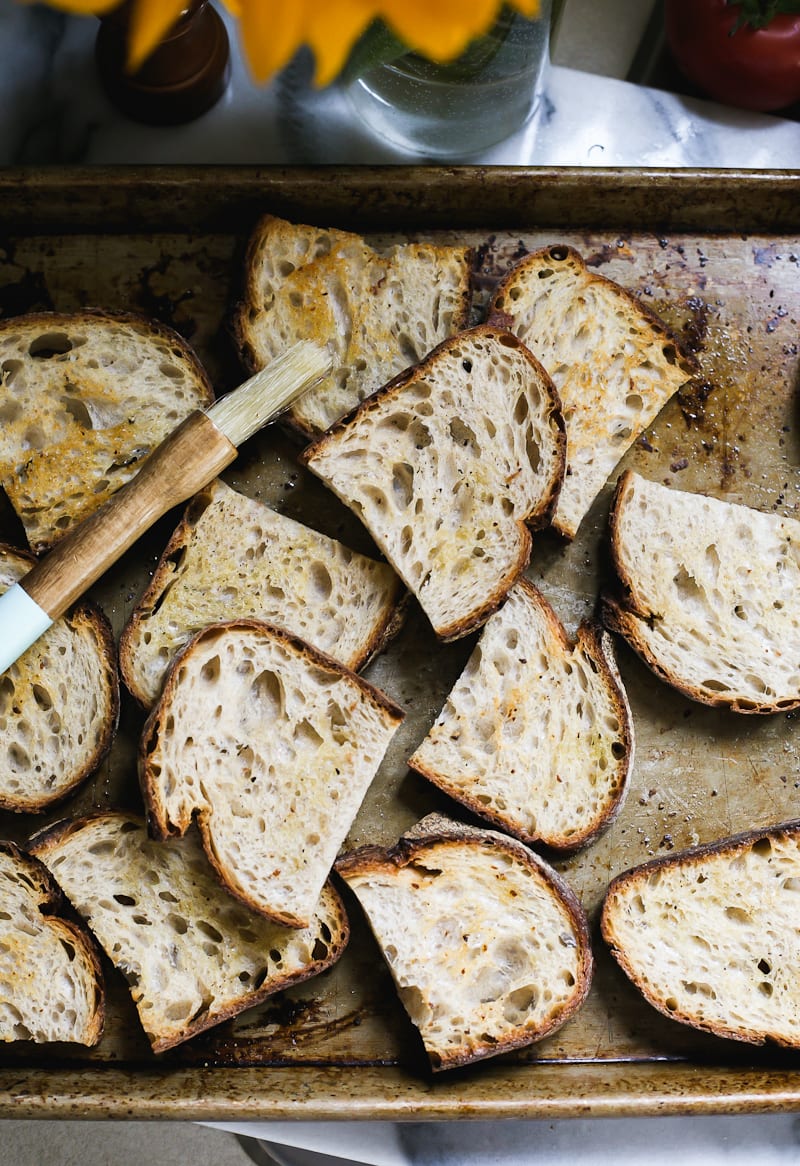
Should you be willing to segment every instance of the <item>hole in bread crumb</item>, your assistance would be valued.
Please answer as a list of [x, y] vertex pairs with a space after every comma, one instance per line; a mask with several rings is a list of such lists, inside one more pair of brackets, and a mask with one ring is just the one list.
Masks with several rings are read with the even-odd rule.
[[167, 916], [167, 922], [177, 934], [182, 935], [186, 934], [188, 930], [188, 921], [182, 916], [172, 913]]
[[457, 417], [453, 417], [450, 421], [449, 426], [449, 433], [454, 442], [464, 447], [470, 446], [474, 449], [476, 456], [480, 456], [481, 450], [477, 437], [472, 428], [461, 419]]
[[201, 680], [206, 683], [210, 684], [214, 684], [218, 681], [221, 670], [221, 663], [219, 655], [214, 655], [203, 664], [200, 673]]
[[50, 332], [36, 336], [29, 346], [28, 351], [30, 356], [39, 359], [47, 359], [65, 354], [72, 350], [74, 342], [63, 332]]
[[536, 1006], [538, 995], [537, 987], [529, 985], [515, 990], [507, 997], [504, 1007], [504, 1018], [510, 1022], [521, 1021], [525, 1019], [525, 1014]]
[[215, 943], [220, 944], [223, 942], [223, 936], [216, 927], [204, 920], [198, 920], [196, 925], [198, 930], [204, 934]]
[[184, 375], [180, 369], [175, 365], [169, 362], [162, 362], [159, 366], [159, 371], [162, 375], [171, 380], [182, 380]]
[[744, 909], [740, 907], [732, 907], [725, 908], [725, 916], [732, 921], [747, 924], [752, 923], [752, 916]]
[[407, 509], [411, 503], [413, 498], [414, 469], [409, 463], [395, 463], [392, 467], [392, 490], [393, 496], [399, 508], [403, 510]]
[[32, 686], [32, 693], [37, 706], [44, 711], [50, 710], [53, 705], [53, 701], [49, 691], [39, 684], [35, 683]]

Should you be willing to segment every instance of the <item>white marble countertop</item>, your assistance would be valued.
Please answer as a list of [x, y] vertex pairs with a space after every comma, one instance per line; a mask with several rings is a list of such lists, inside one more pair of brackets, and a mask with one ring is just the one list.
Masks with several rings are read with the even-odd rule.
[[[196, 121], [182, 127], [160, 128], [136, 124], [112, 108], [96, 80], [93, 58], [97, 22], [7, 0], [0, 2], [0, 165], [101, 164], [310, 164], [406, 163], [431, 160], [399, 152], [356, 122], [345, 97], [335, 88], [319, 92], [309, 85], [302, 60], [265, 88], [253, 85], [241, 58], [236, 31], [228, 21], [232, 52], [232, 78], [220, 103]], [[549, 68], [544, 98], [535, 117], [522, 131], [484, 153], [454, 161], [520, 165], [793, 169], [800, 167], [800, 122], [740, 111], [561, 66]]]
[[[141, 126], [118, 114], [105, 98], [93, 73], [95, 22], [5, 0], [0, 0], [0, 166], [124, 164], [342, 164], [419, 162], [419, 158], [397, 152], [356, 124], [343, 95], [335, 89], [319, 93], [308, 85], [300, 64], [263, 89], [252, 85], [239, 54], [235, 31], [231, 29], [233, 67], [230, 88], [215, 108], [190, 125], [166, 129]], [[678, 1154], [687, 1166], [758, 1162], [760, 1166], [797, 1162], [800, 1151], [799, 1121], [791, 1114], [756, 1116], [587, 1120], [492, 1123], [418, 1123], [392, 1128], [379, 1123], [341, 1124], [338, 1135], [314, 1123], [239, 1123], [222, 1127], [279, 1144], [276, 1153], [292, 1164], [322, 1162], [312, 1151], [323, 1146], [349, 1160], [432, 1166], [564, 1164], [578, 1158], [596, 1164], [672, 1163]], [[505, 165], [800, 169], [800, 122], [756, 115], [553, 65], [537, 117], [524, 130], [481, 156], [456, 160]]]

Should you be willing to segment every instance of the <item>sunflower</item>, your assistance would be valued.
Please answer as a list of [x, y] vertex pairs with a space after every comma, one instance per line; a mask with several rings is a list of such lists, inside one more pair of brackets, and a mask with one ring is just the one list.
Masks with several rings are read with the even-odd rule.
[[[340, 72], [354, 43], [371, 24], [381, 20], [409, 49], [440, 63], [456, 58], [472, 40], [487, 31], [505, 5], [530, 18], [539, 12], [539, 0], [340, 0], [222, 0], [239, 23], [243, 52], [255, 81], [262, 84], [287, 63], [301, 46], [306, 45], [314, 52], [318, 85], [330, 83]], [[189, 0], [133, 0], [129, 57], [132, 70], [139, 66], [187, 8]], [[103, 16], [119, 5], [120, 0], [50, 0], [52, 6], [76, 14]]]

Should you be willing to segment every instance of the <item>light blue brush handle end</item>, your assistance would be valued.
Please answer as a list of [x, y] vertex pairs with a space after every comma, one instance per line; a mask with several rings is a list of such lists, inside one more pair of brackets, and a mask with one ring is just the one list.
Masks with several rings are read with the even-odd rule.
[[25, 591], [19, 584], [15, 584], [0, 596], [0, 674], [4, 673], [52, 624], [53, 620]]

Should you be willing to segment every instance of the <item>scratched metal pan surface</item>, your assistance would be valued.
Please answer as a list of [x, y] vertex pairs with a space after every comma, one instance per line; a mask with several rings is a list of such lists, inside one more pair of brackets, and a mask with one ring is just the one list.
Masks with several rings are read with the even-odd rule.
[[[169, 322], [193, 344], [222, 392], [242, 376], [226, 330], [249, 226], [264, 209], [324, 225], [360, 226], [376, 245], [400, 239], [466, 240], [474, 246], [477, 314], [497, 280], [526, 250], [562, 241], [577, 247], [592, 268], [622, 283], [661, 315], [700, 359], [701, 377], [669, 403], [621, 463], [661, 482], [792, 516], [800, 506], [798, 419], [800, 284], [800, 180], [797, 174], [762, 174], [437, 170], [376, 172], [206, 171], [68, 172], [1, 176], [0, 310], [4, 316], [48, 308], [68, 310], [87, 305], [136, 310]], [[629, 866], [737, 831], [800, 816], [799, 724], [793, 713], [748, 718], [694, 704], [658, 682], [622, 644], [618, 653], [637, 732], [636, 764], [626, 805], [612, 828], [584, 852], [556, 863], [589, 911], [598, 968], [582, 1011], [554, 1036], [526, 1050], [431, 1080], [415, 1033], [397, 1000], [387, 971], [352, 900], [353, 940], [338, 966], [158, 1059], [149, 1051], [121, 978], [111, 969], [107, 1032], [95, 1050], [8, 1045], [0, 1054], [0, 1116], [453, 1118], [778, 1109], [800, 1105], [800, 1055], [725, 1042], [671, 1022], [644, 1004], [607, 955], [597, 931], [597, 909], [610, 878]], [[406, 759], [428, 730], [475, 640], [440, 646], [415, 606], [406, 627], [366, 674], [406, 710], [407, 717], [349, 834], [348, 845], [394, 842], [402, 830], [430, 809], [457, 810], [406, 768]], [[225, 477], [233, 486], [362, 550], [372, 545], [357, 521], [297, 465], [294, 440], [274, 429], [251, 440]], [[529, 572], [570, 630], [593, 609], [606, 575], [605, 526], [613, 476], [572, 544], [537, 535]], [[78, 795], [45, 818], [0, 816], [0, 835], [23, 840], [48, 820], [110, 805], [141, 808], [134, 761], [142, 714], [126, 699], [112, 755]], [[173, 512], [136, 545], [92, 592], [120, 632], [179, 515]], [[7, 505], [2, 511], [2, 537], [20, 539]]]

